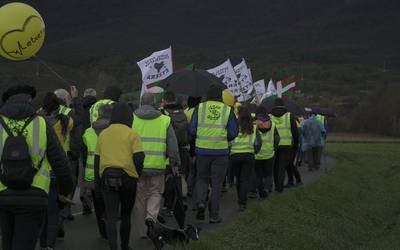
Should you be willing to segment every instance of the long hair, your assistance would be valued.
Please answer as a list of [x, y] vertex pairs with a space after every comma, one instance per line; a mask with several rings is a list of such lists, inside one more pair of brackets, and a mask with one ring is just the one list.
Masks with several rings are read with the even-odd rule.
[[254, 130], [253, 119], [249, 110], [246, 106], [240, 106], [238, 110], [238, 115], [239, 131], [243, 134], [247, 134], [249, 135], [254, 133]]

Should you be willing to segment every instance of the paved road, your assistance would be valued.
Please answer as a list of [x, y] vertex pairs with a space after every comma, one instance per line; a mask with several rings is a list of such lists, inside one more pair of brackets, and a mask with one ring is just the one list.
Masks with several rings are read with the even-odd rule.
[[[77, 214], [74, 221], [66, 223], [66, 238], [58, 241], [57, 250], [108, 250], [107, 241], [100, 239], [98, 235], [95, 219], [93, 215], [88, 216], [84, 216]], [[212, 231], [212, 230], [230, 222], [238, 215], [238, 207], [236, 201], [236, 193], [233, 188], [228, 190], [228, 193], [223, 193], [221, 204], [221, 214], [224, 220], [220, 225], [208, 225], [207, 220], [203, 223], [198, 223], [194, 218], [196, 213], [190, 210], [188, 212], [188, 223], [196, 225], [203, 229], [203, 235]], [[316, 180], [322, 174], [334, 166], [335, 162], [333, 159], [324, 157], [322, 161], [323, 165], [320, 171], [316, 172], [308, 172], [305, 166], [299, 168], [302, 175], [304, 184], [309, 184]], [[135, 223], [132, 222], [133, 228], [132, 226], [131, 245], [135, 249], [145, 250], [154, 248], [149, 240], [139, 239], [137, 231], [135, 228]], [[74, 199], [78, 202], [73, 211], [78, 214], [81, 208], [78, 199]], [[167, 217], [167, 224], [171, 225], [175, 225], [175, 222], [171, 219]], [[250, 200], [249, 205], [253, 204], [258, 201], [256, 200]]]

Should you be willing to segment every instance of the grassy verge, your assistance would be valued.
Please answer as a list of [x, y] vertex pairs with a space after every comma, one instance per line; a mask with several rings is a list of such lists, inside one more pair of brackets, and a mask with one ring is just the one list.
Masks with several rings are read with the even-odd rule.
[[399, 195], [400, 191], [400, 163], [399, 146], [394, 144], [329, 144], [327, 151], [331, 156], [337, 158], [337, 166], [328, 174], [323, 176], [314, 184], [291, 191], [282, 195], [276, 195], [239, 216], [235, 222], [203, 237], [201, 241], [189, 245], [186, 249], [317, 249], [397, 249], [400, 244], [400, 203]]

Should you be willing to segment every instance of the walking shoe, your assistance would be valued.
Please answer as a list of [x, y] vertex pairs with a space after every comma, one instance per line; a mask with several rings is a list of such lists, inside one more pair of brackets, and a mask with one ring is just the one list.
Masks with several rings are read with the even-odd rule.
[[196, 218], [198, 220], [205, 220], [205, 208], [204, 204], [199, 204], [198, 206]]
[[70, 221], [74, 221], [75, 217], [71, 214], [67, 216], [66, 219]]
[[88, 215], [92, 214], [92, 209], [89, 207], [84, 207], [82, 211], [82, 215]]
[[215, 218], [210, 218], [210, 224], [218, 224], [222, 222], [222, 218], [219, 216]]
[[258, 197], [257, 192], [249, 192], [248, 194], [248, 198], [253, 199], [257, 198]]
[[57, 237], [60, 238], [64, 238], [65, 237], [65, 233], [64, 226], [62, 225], [60, 225], [58, 229], [58, 233]]
[[223, 186], [222, 189], [222, 193], [224, 193], [228, 192], [228, 190], [226, 186]]
[[262, 199], [266, 199], [268, 197], [268, 193], [264, 190], [265, 191], [260, 192], [260, 198]]
[[302, 186], [303, 184], [301, 181], [299, 182], [298, 183], [297, 181], [296, 186]]
[[246, 210], [246, 205], [239, 205], [239, 211], [242, 212]]
[[285, 185], [284, 188], [290, 188], [294, 187], [294, 184], [291, 184], [289, 183]]

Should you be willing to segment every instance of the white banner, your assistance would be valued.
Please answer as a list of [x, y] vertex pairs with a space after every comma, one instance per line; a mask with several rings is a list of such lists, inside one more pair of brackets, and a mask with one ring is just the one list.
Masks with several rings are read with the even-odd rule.
[[138, 62], [137, 63], [142, 73], [142, 80], [143, 84], [147, 86], [149, 84], [154, 83], [158, 81], [163, 80], [169, 76], [173, 73], [172, 54], [171, 46], [170, 48], [160, 51], [155, 52], [150, 56]]
[[268, 84], [266, 95], [268, 96], [272, 96], [277, 94], [277, 91], [275, 86], [272, 80], [271, 78]]
[[248, 100], [252, 97], [253, 87], [252, 77], [250, 72], [246, 64], [245, 59], [243, 59], [242, 62], [235, 66], [234, 69], [236, 75], [239, 81], [242, 96], [238, 100], [242, 102]]
[[229, 59], [222, 64], [214, 68], [207, 70], [210, 73], [214, 75], [220, 79], [227, 87], [234, 96], [238, 96], [241, 94], [240, 90], [240, 86], [232, 65]]
[[255, 91], [256, 96], [258, 96], [262, 97], [266, 92], [265, 83], [264, 79], [258, 81], [253, 84]]

